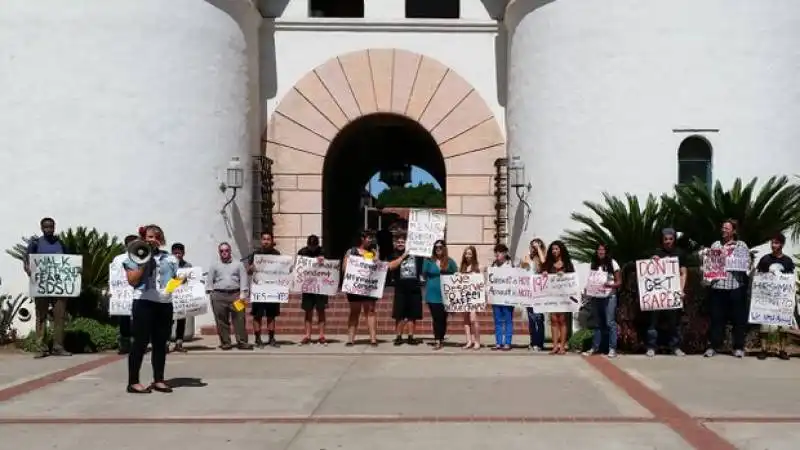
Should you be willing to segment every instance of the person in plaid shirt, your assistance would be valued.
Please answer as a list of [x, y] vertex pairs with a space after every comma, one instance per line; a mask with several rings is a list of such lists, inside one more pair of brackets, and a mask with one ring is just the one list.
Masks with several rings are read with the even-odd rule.
[[[714, 357], [723, 344], [726, 326], [729, 320], [733, 326], [732, 334], [733, 340], [733, 356], [740, 358], [744, 357], [744, 348], [746, 332], [748, 327], [748, 313], [749, 305], [747, 297], [748, 279], [748, 271], [732, 271], [726, 267], [726, 278], [718, 280], [711, 281], [709, 300], [710, 305], [709, 346], [704, 355], [706, 357]], [[738, 222], [733, 219], [727, 219], [721, 226], [722, 239], [712, 244], [711, 249], [723, 249], [728, 256], [738, 253], [749, 255], [749, 249], [746, 243], [737, 238]]]

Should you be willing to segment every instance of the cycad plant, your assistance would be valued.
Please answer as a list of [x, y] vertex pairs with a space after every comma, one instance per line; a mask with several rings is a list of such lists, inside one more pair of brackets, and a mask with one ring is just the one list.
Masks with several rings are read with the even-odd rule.
[[720, 238], [720, 229], [723, 221], [730, 218], [735, 219], [739, 222], [738, 237], [752, 247], [764, 244], [777, 232], [782, 232], [796, 225], [800, 212], [800, 186], [789, 182], [788, 177], [771, 177], [757, 190], [757, 177], [744, 185], [741, 179], [737, 179], [730, 190], [725, 190], [718, 180], [710, 193], [706, 184], [697, 180], [690, 184], [676, 186], [674, 196], [662, 195], [662, 202], [677, 229], [702, 246], [709, 246]]
[[667, 220], [666, 212], [657, 198], [652, 195], [648, 196], [643, 205], [636, 196], [627, 193], [623, 199], [604, 193], [602, 204], [587, 201], [582, 204], [593, 213], [595, 217], [577, 212], [572, 213], [571, 219], [584, 226], [580, 231], [566, 231], [562, 239], [569, 248], [575, 259], [581, 262], [590, 262], [599, 243], [606, 244], [614, 258], [622, 265], [631, 263], [638, 259], [648, 258], [660, 242], [661, 230]]
[[[58, 235], [69, 254], [79, 254], [83, 256], [81, 295], [77, 302], [70, 302], [69, 311], [74, 316], [83, 316], [103, 320], [107, 319], [106, 310], [104, 306], [102, 292], [108, 287], [109, 266], [114, 257], [124, 252], [124, 246], [116, 236], [112, 236], [107, 233], [101, 233], [95, 228], [80, 227], [63, 231]], [[21, 261], [23, 260], [29, 242], [38, 236], [33, 236], [29, 238], [22, 238], [23, 242], [6, 251], [11, 256]]]

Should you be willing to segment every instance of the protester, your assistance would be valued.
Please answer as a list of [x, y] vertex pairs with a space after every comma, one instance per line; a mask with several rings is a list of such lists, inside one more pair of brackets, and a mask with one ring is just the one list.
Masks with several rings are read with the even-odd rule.
[[[544, 349], [545, 337], [545, 317], [543, 313], [536, 313], [532, 307], [526, 307], [530, 340], [529, 349], [535, 352], [538, 352]], [[535, 238], [530, 243], [529, 252], [523, 258], [520, 263], [520, 267], [531, 271], [535, 274], [541, 273], [541, 267], [544, 262], [546, 254], [546, 250], [544, 242], [540, 238]]]
[[219, 260], [210, 265], [207, 275], [206, 290], [210, 296], [212, 309], [214, 313], [221, 349], [227, 351], [233, 348], [230, 337], [231, 317], [233, 320], [233, 324], [236, 335], [237, 349], [242, 350], [252, 350], [253, 346], [249, 344], [245, 326], [245, 312], [243, 308], [237, 308], [237, 301], [248, 298], [249, 289], [247, 272], [241, 262], [235, 262], [232, 257], [232, 250], [230, 244], [223, 242], [218, 247]]
[[[327, 345], [327, 341], [325, 336], [326, 310], [328, 302], [328, 295], [312, 293], [301, 293], [301, 307], [304, 312], [304, 328], [305, 334], [300, 344], [306, 345], [311, 343], [312, 324], [314, 311], [316, 310], [319, 329], [319, 336], [318, 343], [322, 345]], [[307, 239], [307, 245], [299, 250], [298, 256], [316, 258], [318, 263], [323, 263], [325, 259], [322, 254], [322, 249], [320, 246], [319, 237], [315, 235], [310, 235]]]
[[[492, 309], [495, 332], [495, 339], [496, 343], [492, 350], [510, 351], [512, 347], [513, 331], [513, 322], [514, 306], [510, 305], [493, 304]], [[504, 244], [497, 244], [494, 248], [495, 258], [491, 267], [513, 267], [508, 251], [508, 247]]]
[[[280, 303], [274, 302], [259, 302], [257, 303], [251, 303], [251, 313], [253, 320], [253, 331], [255, 335], [255, 345], [262, 349], [265, 345], [262, 340], [263, 319], [266, 318], [266, 326], [268, 334], [268, 340], [266, 345], [273, 347], [280, 347], [275, 337], [276, 319], [280, 314]], [[254, 263], [255, 255], [279, 255], [281, 254], [275, 247], [273, 232], [265, 231], [261, 233], [260, 242], [260, 247], [247, 258], [247, 274], [252, 276], [254, 272]]]
[[[682, 309], [669, 309], [644, 312], [648, 315], [647, 344], [646, 356], [655, 357], [658, 344], [658, 330], [659, 322], [665, 322], [668, 336], [668, 345], [673, 355], [681, 357], [686, 355], [680, 347], [682, 335], [681, 328], [681, 319]], [[653, 259], [657, 260], [661, 258], [675, 257], [678, 259], [680, 275], [680, 295], [684, 296], [687, 272], [686, 257], [684, 252], [676, 246], [677, 232], [672, 228], [664, 228], [662, 232], [662, 245], [653, 254]]]
[[616, 357], [617, 339], [616, 309], [617, 303], [617, 290], [621, 285], [621, 276], [619, 264], [610, 256], [607, 244], [600, 243], [597, 247], [590, 266], [591, 271], [600, 273], [604, 283], [602, 292], [598, 294], [588, 294], [591, 308], [598, 321], [597, 326], [594, 330], [591, 350], [584, 353], [585, 356], [592, 355], [600, 352], [603, 332], [607, 333], [609, 350], [608, 357], [612, 358]]
[[[406, 235], [398, 234], [393, 239], [393, 251], [389, 257], [388, 274], [394, 285], [394, 298], [392, 312], [392, 317], [395, 321], [396, 335], [393, 345], [398, 346], [406, 342], [410, 345], [416, 345], [420, 343], [414, 338], [417, 321], [422, 319], [422, 296], [420, 283], [422, 275], [422, 268], [425, 258], [408, 255], [406, 248]], [[405, 342], [402, 336], [405, 329], [408, 337]]]
[[[67, 303], [68, 299], [64, 297], [37, 297], [34, 299], [36, 314], [36, 332], [38, 351], [35, 357], [40, 358], [50, 355], [57, 356], [72, 356], [64, 348], [64, 329], [66, 317]], [[31, 277], [30, 262], [30, 254], [65, 254], [66, 250], [63, 244], [55, 232], [55, 220], [46, 216], [40, 222], [42, 236], [32, 238], [28, 244], [23, 262], [23, 267], [26, 274]], [[51, 305], [53, 316], [53, 341], [52, 350], [48, 347], [47, 338], [47, 321]]]
[[[131, 332], [131, 315], [122, 315], [118, 317], [119, 330], [118, 328], [118, 354], [122, 355], [129, 354], [131, 347], [131, 341], [132, 337]], [[133, 235], [127, 235], [124, 240], [125, 249], [122, 254], [115, 257], [112, 261], [112, 265], [122, 267], [124, 263], [128, 258], [128, 254], [127, 247], [140, 237]]]
[[[462, 312], [463, 317], [466, 342], [463, 348], [477, 350], [481, 348], [480, 337], [480, 329], [477, 312], [475, 311]], [[459, 273], [481, 273], [480, 266], [477, 257], [477, 251], [475, 246], [470, 245], [463, 252], [461, 262], [459, 268]]]
[[[174, 344], [171, 351], [180, 352], [186, 352], [186, 350], [183, 346], [184, 337], [186, 333], [186, 318], [175, 320], [175, 330], [173, 342]], [[172, 255], [178, 260], [178, 269], [191, 268], [193, 265], [184, 259], [186, 250], [184, 245], [181, 243], [174, 243], [171, 248]]]
[[[542, 265], [542, 272], [546, 277], [548, 274], [567, 273], [574, 273], [575, 269], [568, 251], [563, 242], [559, 241], [555, 241], [550, 244], [543, 264]], [[569, 328], [568, 323], [571, 323], [571, 313], [565, 312], [553, 313], [550, 316], [553, 347], [550, 353], [562, 355], [566, 354], [567, 348], [567, 342], [569, 338]]]
[[[354, 345], [357, 328], [359, 321], [362, 309], [366, 317], [371, 347], [378, 347], [377, 330], [376, 303], [378, 299], [373, 297], [362, 295], [347, 293], [347, 298], [349, 303], [350, 311], [348, 319], [348, 339], [346, 346], [351, 347]], [[368, 230], [360, 232], [358, 245], [348, 250], [347, 254], [343, 257], [342, 268], [343, 273], [346, 273], [348, 257], [353, 256], [361, 257], [369, 261], [379, 261], [379, 256], [377, 249], [374, 233]]]
[[443, 348], [445, 335], [447, 330], [447, 315], [443, 301], [441, 290], [441, 275], [455, 274], [458, 270], [458, 266], [454, 260], [449, 258], [446, 243], [442, 240], [437, 240], [434, 244], [434, 248], [432, 257], [424, 262], [422, 271], [425, 282], [425, 300], [428, 305], [433, 324], [434, 338], [434, 350], [440, 350]]
[[[781, 233], [777, 233], [771, 240], [771, 253], [763, 256], [759, 261], [756, 268], [757, 273], [780, 273], [789, 274], [793, 273], [795, 269], [795, 265], [792, 259], [783, 253], [783, 248], [787, 238]], [[790, 356], [786, 350], [786, 332], [780, 327], [776, 327], [765, 325], [761, 327], [761, 349], [758, 355], [758, 360], [764, 360], [770, 355], [769, 335], [773, 333], [777, 334], [777, 355], [779, 359], [785, 360], [789, 360]]]

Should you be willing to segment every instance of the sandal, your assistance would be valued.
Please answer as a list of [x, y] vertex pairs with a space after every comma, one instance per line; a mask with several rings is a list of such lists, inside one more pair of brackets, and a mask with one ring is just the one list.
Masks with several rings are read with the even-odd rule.
[[[126, 389], [127, 394], [128, 393], [135, 394], [150, 394], [152, 391], [150, 387], [145, 387], [139, 384], [140, 385], [128, 385]], [[142, 386], [141, 388], [137, 388], [133, 386]]]

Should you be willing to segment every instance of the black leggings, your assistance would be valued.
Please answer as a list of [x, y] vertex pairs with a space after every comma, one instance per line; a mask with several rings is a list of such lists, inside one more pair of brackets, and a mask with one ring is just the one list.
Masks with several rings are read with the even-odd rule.
[[447, 313], [444, 304], [440, 303], [428, 303], [429, 308], [432, 320], [434, 339], [440, 341], [444, 339], [447, 329]]
[[152, 352], [151, 356], [153, 371], [153, 383], [164, 382], [164, 376], [166, 359], [167, 343], [171, 333], [173, 310], [171, 303], [162, 303], [146, 300], [137, 300], [133, 302], [131, 322], [133, 342], [128, 361], [128, 385], [140, 384], [139, 375], [148, 344], [152, 342]]

